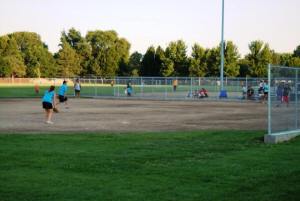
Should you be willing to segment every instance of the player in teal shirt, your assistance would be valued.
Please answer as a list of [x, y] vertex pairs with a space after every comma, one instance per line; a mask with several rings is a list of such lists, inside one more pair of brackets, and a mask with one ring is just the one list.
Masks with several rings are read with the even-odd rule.
[[264, 95], [263, 99], [263, 103], [266, 103], [264, 102], [268, 100], [269, 86], [267, 81], [265, 81], [263, 87]]
[[67, 104], [68, 106], [67, 101], [68, 99], [66, 95], [68, 89], [67, 85], [67, 81], [63, 81], [63, 83], [60, 88], [59, 91], [58, 96], [60, 104], [61, 103], [65, 103], [66, 107], [67, 108], [68, 108]]
[[45, 93], [42, 99], [42, 103], [44, 110], [45, 108], [46, 116], [46, 123], [49, 124], [53, 124], [53, 122], [51, 121], [53, 110], [53, 109], [55, 106], [55, 90], [54, 92], [55, 86], [50, 86], [49, 90], [45, 91]]

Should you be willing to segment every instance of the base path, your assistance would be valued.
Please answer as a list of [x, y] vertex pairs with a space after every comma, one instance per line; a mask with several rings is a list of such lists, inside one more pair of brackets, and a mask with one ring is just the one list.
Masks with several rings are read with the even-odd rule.
[[161, 101], [139, 100], [118, 100], [96, 99], [83, 99], [69, 99], [69, 109], [67, 109], [61, 104], [59, 108], [60, 113], [54, 114], [52, 120], [55, 124], [49, 125], [44, 123], [45, 119], [45, 112], [43, 111], [40, 99], [0, 99], [0, 133], [55, 133], [68, 132], [72, 133], [77, 132], [99, 131], [106, 132], [167, 131], [217, 130], [267, 130], [267, 105], [253, 102], [228, 102], [200, 100], [194, 101]]

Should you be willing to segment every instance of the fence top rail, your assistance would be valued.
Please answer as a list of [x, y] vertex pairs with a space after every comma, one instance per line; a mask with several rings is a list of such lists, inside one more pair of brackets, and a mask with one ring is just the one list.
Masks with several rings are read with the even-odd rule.
[[294, 70], [299, 70], [300, 68], [300, 67], [291, 67], [276, 65], [272, 65], [269, 67], [274, 68], [280, 68]]
[[[80, 79], [85, 80], [83, 79], [90, 80], [106, 80], [125, 79], [161, 79], [165, 80], [165, 79], [169, 80], [173, 80], [175, 79], [179, 80], [186, 79], [192, 79], [197, 80], [195, 79], [208, 80], [220, 80], [220, 77], [161, 77], [157, 76], [155, 77], [145, 76], [135, 77], [137, 76], [130, 77], [126, 76], [106, 77], [88, 77], [82, 76], [84, 77], [77, 76], [79, 77], [64, 77], [66, 78], [60, 77], [50, 77], [32, 78], [34, 77], [28, 78], [18, 78], [4, 77], [0, 77], [0, 80], [31, 80], [29, 79], [37, 80], [41, 79], [62, 80], [62, 79], [67, 80], [71, 80]], [[267, 79], [266, 77], [224, 77], [225, 80], [262, 80]], [[300, 69], [300, 68], [294, 67], [296, 68], [291, 67], [290, 69]], [[279, 66], [271, 66], [274, 67], [281, 67]]]

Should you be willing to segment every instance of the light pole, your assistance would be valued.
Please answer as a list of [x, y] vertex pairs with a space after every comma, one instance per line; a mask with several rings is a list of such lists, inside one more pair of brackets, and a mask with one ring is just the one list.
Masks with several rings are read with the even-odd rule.
[[220, 75], [220, 83], [221, 87], [220, 96], [218, 97], [223, 98], [227, 98], [227, 93], [225, 89], [224, 88], [224, 0], [222, 0], [222, 14], [221, 37], [221, 52], [220, 50], [221, 58]]

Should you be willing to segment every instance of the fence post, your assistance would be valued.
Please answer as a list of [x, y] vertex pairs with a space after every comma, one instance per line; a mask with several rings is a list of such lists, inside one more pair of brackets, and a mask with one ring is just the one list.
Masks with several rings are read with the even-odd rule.
[[111, 81], [113, 84], [112, 88], [113, 86], [113, 95], [115, 98], [116, 94], [115, 88], [116, 84], [115, 77], [111, 79], [113, 80]]
[[154, 80], [152, 76], [151, 83], [152, 95], [154, 93], [153, 88], [153, 82]]
[[297, 130], [298, 128], [298, 69], [296, 69], [295, 78], [296, 78], [295, 81], [295, 105], [296, 109], [295, 110], [296, 113], [295, 122], [296, 120], [295, 125]]
[[268, 135], [271, 135], [271, 89], [270, 91], [271, 87], [271, 64], [268, 64], [268, 82], [269, 86], [268, 101]]
[[97, 89], [96, 82], [97, 78], [95, 78], [94, 80], [95, 94], [95, 98], [97, 95]]
[[164, 86], [165, 90], [165, 100], [167, 97], [167, 78], [165, 78], [165, 88]]
[[190, 80], [191, 78], [190, 83], [191, 81], [190, 88], [191, 86], [190, 90], [190, 94], [188, 95], [192, 96], [193, 86], [193, 78], [191, 76]]
[[118, 77], [116, 77], [115, 80], [115, 85], [117, 88], [117, 93], [116, 91], [117, 94], [115, 96], [119, 97], [119, 86]]

